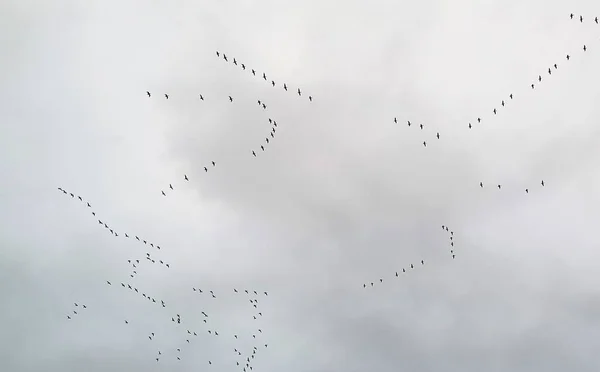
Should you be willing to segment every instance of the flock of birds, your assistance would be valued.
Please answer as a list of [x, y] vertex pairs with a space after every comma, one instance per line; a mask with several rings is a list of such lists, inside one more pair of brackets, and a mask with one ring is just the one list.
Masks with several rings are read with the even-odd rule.
[[[191, 347], [199, 337], [212, 337], [229, 338], [233, 342], [245, 339], [252, 343], [252, 348], [240, 344], [233, 347], [233, 357], [230, 365], [239, 367], [242, 372], [253, 371], [253, 363], [260, 350], [268, 347], [260, 320], [263, 316], [259, 298], [268, 296], [267, 291], [241, 290], [234, 288], [232, 294], [241, 297], [251, 305], [253, 326], [254, 331], [249, 334], [225, 334], [214, 325], [205, 309], [199, 312], [200, 323], [194, 325], [194, 318], [185, 320], [176, 312], [165, 315], [180, 334], [181, 345], [168, 350], [158, 350], [153, 357], [158, 363], [165, 357], [180, 361], [184, 356], [186, 347]], [[131, 240], [160, 251], [161, 246], [134, 234], [120, 233], [97, 216], [90, 202], [75, 194], [59, 187], [59, 191], [86, 206], [97, 220], [98, 224], [115, 237], [121, 237]], [[170, 264], [160, 257], [156, 257], [147, 251], [144, 256], [126, 259], [131, 271], [128, 274], [131, 279], [135, 278], [143, 264], [157, 264], [170, 269]], [[134, 282], [120, 281], [120, 287], [143, 298], [146, 302], [158, 305], [162, 308], [167, 308], [167, 302], [152, 295], [141, 289]], [[412, 263], [400, 268], [392, 276], [398, 278], [419, 266], [425, 266], [425, 258], [416, 263]], [[265, 147], [275, 138], [277, 122], [271, 118], [267, 119], [272, 126], [270, 133], [265, 138], [264, 143], [260, 145], [260, 150], [265, 151]], [[448, 233], [450, 256], [455, 260], [455, 234], [446, 225], [442, 225], [442, 230]], [[66, 317], [68, 321], [87, 309], [87, 305], [76, 301]], [[206, 297], [215, 301], [219, 296], [214, 291], [192, 287], [192, 291], [197, 295]], [[499, 104], [503, 109], [514, 97], [511, 92], [506, 98], [501, 100]], [[549, 76], [558, 69], [558, 64], [554, 63], [546, 70]], [[474, 123], [482, 124], [482, 116], [466, 124], [470, 130]], [[246, 65], [233, 58], [232, 63], [246, 71]], [[150, 341], [154, 341], [158, 336], [157, 332], [149, 332], [147, 336]], [[537, 81], [531, 84], [531, 89], [535, 89], [535, 84], [543, 82], [542, 75], [538, 75]], [[216, 161], [202, 167], [207, 172], [216, 165]], [[363, 284], [363, 288], [374, 287], [378, 280]], [[217, 57], [223, 57], [224, 61], [229, 62], [227, 55], [216, 51]], [[264, 101], [258, 100], [257, 104], [265, 110], [267, 106]], [[136, 320], [127, 318], [122, 321], [128, 326]], [[426, 126], [422, 123], [414, 126], [423, 131]], [[491, 111], [495, 116], [500, 111], [495, 107]], [[269, 83], [266, 73], [262, 73], [263, 80]], [[256, 158], [258, 149], [252, 149], [251, 153]], [[191, 181], [185, 173], [182, 178], [186, 182]], [[213, 359], [207, 358], [207, 365], [213, 365]], [[288, 91], [287, 83], [282, 83], [283, 90]], [[253, 76], [257, 75], [256, 70], [249, 68]], [[271, 79], [270, 84], [275, 88], [276, 82]], [[303, 94], [298, 87], [297, 92], [300, 98]], [[204, 96], [199, 93], [199, 100], [204, 101]], [[161, 190], [162, 196], [167, 196], [166, 190]], [[378, 282], [383, 283], [385, 277], [380, 277]], [[502, 184], [497, 184], [498, 191], [502, 189]], [[566, 61], [571, 60], [571, 55], [567, 54]], [[435, 136], [438, 140], [442, 137], [436, 132]], [[112, 286], [111, 280], [106, 280], [107, 285]], [[229, 101], [233, 104], [233, 97], [229, 95]], [[413, 124], [408, 119], [407, 123], [410, 128]], [[427, 141], [423, 140], [423, 146], [427, 148]], [[174, 186], [170, 182], [169, 189], [174, 190]], [[151, 97], [153, 93], [146, 91], [147, 96]], [[582, 51], [587, 51], [587, 46], [583, 45]], [[165, 99], [169, 99], [169, 94], [164, 93]], [[546, 183], [542, 180], [540, 184], [543, 188]], [[484, 189], [483, 181], [478, 185]], [[399, 123], [396, 116], [393, 123]], [[308, 99], [312, 102], [313, 97], [309, 95]], [[574, 14], [570, 14], [570, 18], [574, 20]], [[583, 23], [583, 15], [578, 18]], [[529, 188], [525, 188], [525, 193], [529, 193]], [[598, 24], [598, 17], [593, 20]]]
[[[513, 100], [514, 96], [512, 92], [504, 98], [500, 100], [499, 105], [503, 108], [507, 105], [509, 101]], [[472, 129], [475, 125], [473, 123], [481, 124], [483, 120], [481, 115], [474, 120], [466, 123], [468, 129]], [[559, 66], [556, 62], [547, 68], [547, 74], [551, 76], [553, 71], [557, 71]], [[531, 89], [535, 89], [536, 82], [541, 83], [543, 79], [540, 73], [537, 78], [534, 82], [530, 84]], [[499, 112], [499, 108], [494, 106], [491, 112], [496, 116]], [[584, 44], [582, 48], [582, 52], [586, 52], [588, 49], [587, 45]], [[566, 56], [566, 61], [571, 61], [571, 55], [567, 53]], [[417, 126], [422, 130], [426, 127], [422, 123]], [[437, 131], [435, 136], [439, 141], [440, 137], [440, 133]], [[393, 120], [396, 125], [398, 122], [398, 118], [395, 116]], [[427, 147], [427, 142], [425, 139], [422, 143], [424, 147]], [[407, 120], [408, 127], [412, 126], [411, 120]], [[579, 16], [580, 22], [583, 22], [583, 16]], [[570, 18], [573, 19], [575, 14], [570, 14]], [[598, 16], [594, 20], [598, 25]]]

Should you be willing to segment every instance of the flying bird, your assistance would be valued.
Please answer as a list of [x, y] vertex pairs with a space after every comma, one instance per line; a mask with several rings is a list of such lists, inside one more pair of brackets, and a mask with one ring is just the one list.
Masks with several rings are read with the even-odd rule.
[[426, 146], [426, 142], [424, 140], [423, 144], [425, 148]]
[[148, 97], [151, 97], [151, 93], [149, 91], [145, 92], [147, 93]]
[[188, 177], [186, 176], [188, 175], [184, 175], [184, 179], [187, 181], [189, 181]]
[[168, 99], [169, 98], [168, 94], [164, 94], [165, 98]]
[[299, 96], [301, 96], [301, 89], [300, 91], [299, 87], [297, 91]]
[[230, 95], [229, 98], [230, 102], [233, 102], [233, 99]]

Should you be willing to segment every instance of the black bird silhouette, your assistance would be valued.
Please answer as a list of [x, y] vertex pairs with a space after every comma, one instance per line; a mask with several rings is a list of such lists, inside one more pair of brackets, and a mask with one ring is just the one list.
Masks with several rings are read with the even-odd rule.
[[265, 149], [263, 145], [261, 145], [262, 152], [263, 151], [265, 151]]
[[543, 179], [541, 182], [542, 187], [543, 186], [545, 185]]
[[255, 158], [256, 156], [256, 155], [255, 151], [252, 151], [252, 153], [254, 156]]
[[187, 181], [189, 181], [188, 177], [186, 176], [188, 175], [184, 175], [184, 179]]
[[502, 100], [501, 104], [504, 108], [505, 104], [504, 100]]
[[424, 140], [423, 144], [425, 148], [426, 146], [426, 142]]
[[287, 86], [284, 82], [283, 88], [284, 86], [284, 90], [286, 90], [287, 92], [288, 88], [287, 90]]
[[151, 97], [151, 93], [149, 91], [145, 92], [147, 93], [148, 97]]
[[309, 101], [312, 102], [312, 96], [309, 96]]
[[204, 100], [203, 96], [201, 93], [199, 96], [201, 100]]
[[548, 68], [548, 74], [551, 75], [551, 68]]
[[267, 144], [268, 142], [269, 144], [269, 139], [267, 138], [265, 138]]
[[90, 207], [92, 206], [88, 203], [90, 202], [87, 202], [87, 206]]
[[204, 167], [205, 172], [209, 171], [208, 170], [207, 167]]
[[570, 58], [570, 56], [568, 55], [566, 55], [566, 59], [569, 60]]
[[542, 80], [542, 79], [541, 75], [539, 75], [538, 80], [540, 83]]
[[534, 89], [534, 84], [531, 84], [531, 88]]
[[424, 126], [423, 124], [420, 124], [420, 129], [422, 130]]
[[266, 75], [266, 73], [263, 73], [263, 79], [266, 81], [267, 80]]
[[598, 24], [598, 17], [595, 17], [595, 23]]
[[469, 129], [473, 128], [472, 127], [471, 123], [468, 124]]
[[212, 165], [215, 166], [217, 164], [213, 161], [212, 160]]
[[172, 184], [169, 184], [170, 189], [173, 190], [173, 188]]
[[483, 188], [483, 184], [484, 183], [480, 182], [480, 187]]
[[410, 127], [411, 126], [411, 122], [409, 121], [407, 121], [408, 126]]
[[244, 71], [246, 69], [245, 65], [242, 63], [241, 65]]
[[479, 124], [481, 122], [481, 118], [477, 118]]
[[272, 79], [272, 85], [274, 88], [275, 84], [275, 83]]
[[440, 138], [439, 131], [437, 134], [437, 139], [439, 139]]
[[233, 99], [230, 95], [229, 98], [230, 102], [233, 102]]
[[216, 54], [219, 58], [220, 54], [219, 51], [216, 51]]
[[501, 189], [501, 185], [499, 184], [497, 185], [498, 189]]
[[529, 192], [528, 189], [525, 189], [525, 192], [528, 193]]
[[252, 69], [252, 73], [255, 77], [255, 71], [256, 70]]
[[583, 46], [583, 47], [584, 52], [585, 51], [587, 50], [586, 45]]
[[169, 98], [168, 94], [164, 94], [165, 98], [168, 99]]
[[557, 64], [554, 64], [554, 68], [557, 69]]
[[509, 95], [510, 99], [513, 99], [513, 94], [512, 93]]
[[224, 60], [227, 61], [228, 61], [228, 60], [225, 54], [223, 54]]
[[497, 111], [494, 107], [493, 111], [495, 115], [497, 112]]
[[299, 96], [301, 96], [301, 89], [300, 91], [299, 87], [297, 91]]
[[583, 18], [584, 17], [580, 16], [580, 22], [583, 22]]
[[237, 62], [235, 58], [234, 58], [233, 62], [236, 66], [237, 64]]

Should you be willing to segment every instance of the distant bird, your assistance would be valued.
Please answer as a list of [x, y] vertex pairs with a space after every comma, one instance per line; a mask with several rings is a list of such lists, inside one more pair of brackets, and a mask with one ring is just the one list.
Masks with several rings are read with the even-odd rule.
[[245, 65], [242, 63], [241, 65], [244, 71], [246, 69]]
[[125, 320], [125, 324], [129, 324], [127, 320]]
[[217, 165], [216, 164], [214, 161], [211, 161], [211, 162], [213, 166], [213, 167]]
[[147, 93], [148, 97], [151, 97], [151, 93], [149, 91], [145, 92]]
[[252, 151], [253, 156], [256, 157], [256, 155], [255, 151]]
[[421, 260], [421, 264], [424, 265], [424, 260]]
[[233, 62], [236, 66], [237, 64], [237, 62], [235, 58], [234, 58]]
[[184, 175], [184, 179], [187, 181], [189, 181], [188, 177], [186, 176], [188, 175]]
[[272, 82], [272, 86], [274, 87], [275, 86], [275, 82], [273, 80]]
[[168, 94], [164, 94], [165, 98], [168, 99], [169, 98]]
[[542, 79], [541, 75], [539, 75], [538, 80], [540, 83], [542, 80]]
[[501, 185], [499, 184], [497, 185], [498, 189], [501, 189]]
[[595, 17], [595, 23], [598, 24], [598, 17]]
[[201, 100], [204, 100], [203, 96], [201, 93], [199, 96]]
[[543, 186], [545, 185], [543, 179], [541, 182], [542, 187]]
[[497, 111], [494, 107], [493, 111], [495, 115], [497, 112]]
[[228, 61], [227, 57], [224, 53], [223, 55], [225, 61]]
[[263, 103], [262, 105], [263, 109], [266, 109], [266, 105]]
[[219, 51], [216, 51], [216, 54], [219, 58], [220, 54]]
[[420, 129], [422, 130], [424, 126], [423, 124], [420, 124]]
[[510, 99], [513, 99], [513, 94], [512, 93], [509, 95]]
[[263, 145], [259, 146], [261, 147], [262, 151], [265, 151], [265, 149]]
[[472, 127], [471, 123], [468, 124], [469, 129], [473, 128]]
[[169, 184], [170, 189], [173, 190], [172, 184]]
[[301, 89], [300, 91], [299, 87], [297, 91], [299, 96], [301, 96]]
[[229, 98], [230, 102], [233, 102], [233, 99], [230, 95]]
[[112, 285], [110, 281], [107, 281], [108, 286], [109, 285]]
[[531, 84], [531, 88], [534, 89], [534, 84]]
[[252, 74], [255, 75], [255, 71], [256, 70], [252, 69]]
[[528, 189], [525, 189], [525, 192], [528, 193], [529, 192]]
[[287, 90], [287, 85], [285, 83], [283, 84], [284, 90], [288, 91]]
[[551, 75], [552, 71], [551, 73], [551, 68], [548, 68], [548, 74]]
[[208, 170], [207, 167], [204, 167], [205, 172], [209, 171]]
[[583, 46], [583, 47], [584, 52], [585, 51], [587, 50], [586, 45]]
[[570, 57], [567, 53], [566, 58], [568, 61], [570, 58]]
[[312, 102], [312, 96], [309, 96], [309, 101]]
[[580, 16], [580, 22], [583, 22], [583, 18], [584, 17]]
[[479, 124], [481, 122], [481, 118], [477, 118]]
[[440, 138], [439, 131], [437, 134], [437, 139], [439, 139]]
[[426, 141], [423, 142], [424, 147], [426, 147]]
[[480, 184], [479, 184], [481, 188], [483, 188], [483, 184], [481, 181]]
[[408, 126], [410, 127], [411, 126], [411, 122], [409, 121], [407, 121]]
[[501, 104], [504, 108], [505, 104], [504, 100], [502, 100]]
[[263, 72], [263, 79], [266, 81], [267, 80], [266, 73]]
[[557, 69], [557, 64], [554, 64], [554, 68]]

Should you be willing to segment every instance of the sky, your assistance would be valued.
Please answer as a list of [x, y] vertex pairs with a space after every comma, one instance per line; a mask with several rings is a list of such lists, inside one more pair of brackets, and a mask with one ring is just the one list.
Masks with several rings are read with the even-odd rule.
[[[0, 5], [0, 272], [0, 371], [240, 371], [255, 350], [251, 372], [462, 371], [598, 371], [600, 284], [596, 231], [600, 218], [599, 80], [600, 28], [593, 20], [600, 10], [594, 1], [424, 1], [420, 2], [307, 0], [302, 2], [270, 1], [74, 1], [10, 0]], [[268, 118], [278, 122], [273, 138]]]

